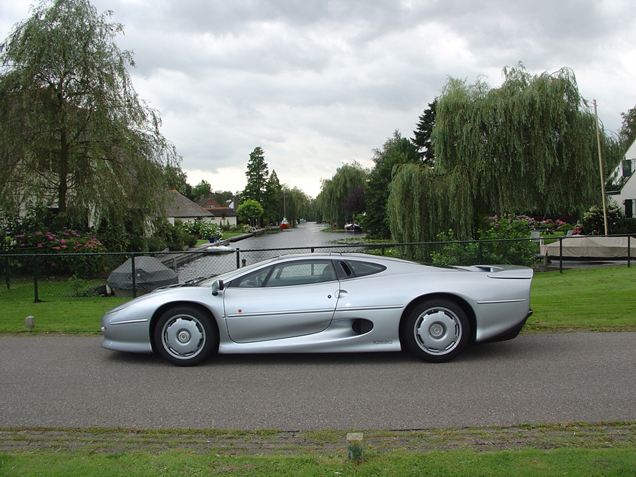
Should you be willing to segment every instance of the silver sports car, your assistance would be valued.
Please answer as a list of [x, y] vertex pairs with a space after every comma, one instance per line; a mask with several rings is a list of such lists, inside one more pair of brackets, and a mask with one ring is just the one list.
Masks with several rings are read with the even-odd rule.
[[445, 268], [427, 266], [403, 260], [362, 254], [337, 254], [290, 255], [268, 260], [196, 283], [164, 287], [125, 303], [107, 312], [102, 318], [103, 348], [127, 352], [158, 353], [171, 363], [182, 366], [195, 365], [214, 353], [302, 353], [386, 351], [398, 351], [405, 348], [425, 361], [436, 362], [448, 361], [458, 355], [469, 342], [481, 343], [516, 338], [530, 315], [530, 288], [533, 272], [530, 268], [513, 266], [480, 266]]

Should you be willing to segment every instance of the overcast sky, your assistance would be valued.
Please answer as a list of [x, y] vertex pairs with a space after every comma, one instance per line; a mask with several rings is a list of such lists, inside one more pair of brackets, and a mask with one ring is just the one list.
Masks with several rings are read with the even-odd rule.
[[[356, 161], [370, 168], [373, 153], [397, 128], [405, 137], [412, 137], [419, 115], [440, 92], [448, 76], [474, 81], [481, 74], [492, 87], [500, 86], [502, 67], [522, 62], [531, 73], [553, 72], [565, 66], [574, 70], [582, 96], [589, 100], [597, 99], [599, 115], [607, 130], [617, 132], [621, 123], [620, 113], [636, 106], [636, 8], [632, 0], [510, 0], [431, 0], [427, 1], [369, 0], [92, 0], [98, 11], [113, 10], [112, 21], [124, 24], [126, 33], [115, 40], [121, 49], [133, 51], [137, 67], [130, 70], [135, 89], [163, 118], [162, 133], [176, 145], [191, 186], [207, 179], [215, 190], [242, 190], [246, 183], [245, 171], [250, 152], [257, 146], [263, 147], [270, 172], [275, 169], [280, 181], [316, 197], [320, 189], [320, 179], [329, 179], [342, 163]], [[32, 0], [0, 0], [0, 38], [5, 40], [14, 24], [28, 17]]]

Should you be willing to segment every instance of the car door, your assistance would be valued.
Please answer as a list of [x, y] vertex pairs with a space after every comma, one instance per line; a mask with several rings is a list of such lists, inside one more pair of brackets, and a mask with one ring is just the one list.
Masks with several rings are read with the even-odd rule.
[[331, 259], [305, 259], [278, 263], [251, 273], [232, 282], [224, 291], [224, 304], [227, 330], [231, 339], [236, 342], [243, 343], [287, 338], [318, 333], [325, 330], [330, 324], [337, 304], [339, 284]]

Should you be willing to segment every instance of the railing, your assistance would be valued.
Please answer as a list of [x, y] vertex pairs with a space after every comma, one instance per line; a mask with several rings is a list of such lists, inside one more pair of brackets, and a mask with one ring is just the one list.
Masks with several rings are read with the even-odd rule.
[[[559, 261], [559, 272], [563, 272], [564, 260], [572, 259], [563, 255], [563, 240], [585, 238], [582, 236], [567, 237], [487, 240], [407, 243], [361, 243], [264, 249], [245, 249], [235, 248], [229, 253], [214, 253], [215, 247], [204, 247], [182, 252], [159, 252], [151, 255], [178, 274], [178, 281], [183, 283], [196, 278], [213, 276], [273, 257], [297, 253], [358, 252], [409, 258], [434, 264], [459, 265], [514, 263], [514, 259], [530, 250], [530, 261], [546, 259], [541, 254], [541, 245], [548, 241], [558, 243], [559, 255], [547, 257]], [[0, 258], [0, 270], [5, 285], [0, 287], [0, 302], [32, 296], [34, 302], [109, 295], [130, 296], [134, 297], [144, 292], [142, 283], [144, 272], [137, 267], [138, 258], [149, 254], [133, 253], [69, 254], [1, 253]], [[109, 289], [106, 285], [109, 274], [128, 260], [130, 269], [130, 287], [118, 290]], [[632, 238], [628, 235], [613, 235], [607, 237], [627, 237], [626, 256], [616, 257], [602, 257], [606, 261], [625, 261], [630, 268], [632, 256], [631, 251]]]

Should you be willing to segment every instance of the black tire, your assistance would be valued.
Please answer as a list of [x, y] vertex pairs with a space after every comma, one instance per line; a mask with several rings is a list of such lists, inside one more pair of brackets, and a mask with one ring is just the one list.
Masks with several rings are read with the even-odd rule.
[[423, 360], [430, 362], [443, 362], [451, 360], [461, 353], [469, 340], [470, 330], [469, 322], [465, 312], [458, 304], [446, 299], [430, 299], [419, 304], [409, 313], [404, 322], [402, 332], [402, 336], [408, 350]]
[[218, 349], [218, 332], [215, 325], [211, 323], [211, 317], [199, 309], [192, 306], [182, 305], [170, 309], [163, 313], [156, 324], [153, 337], [155, 348], [162, 357], [171, 363], [180, 366], [193, 366], [205, 360], [210, 354]]

